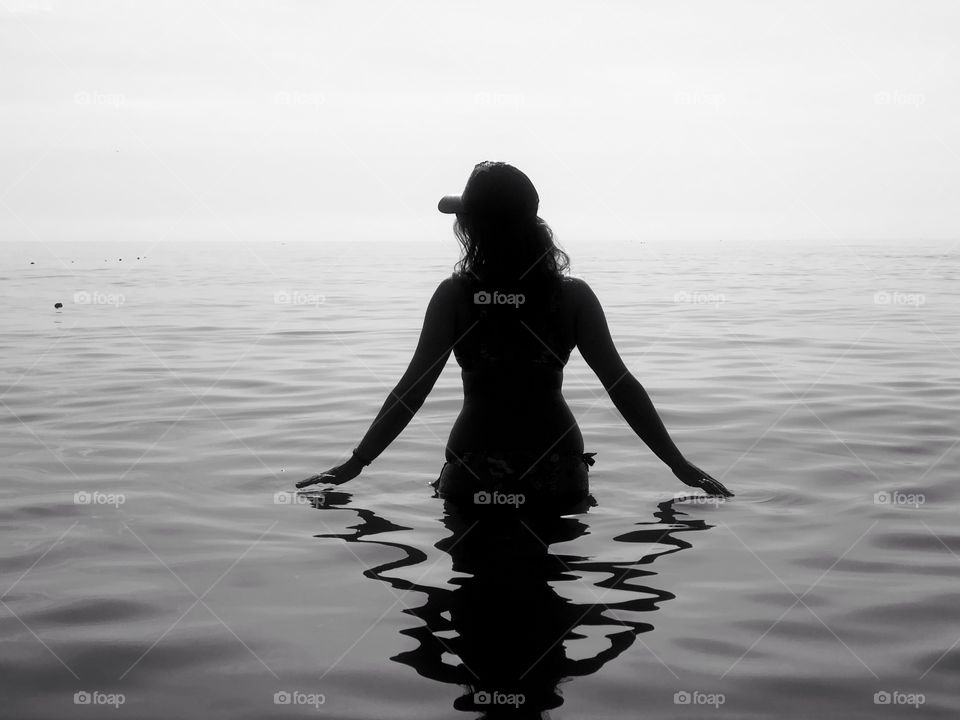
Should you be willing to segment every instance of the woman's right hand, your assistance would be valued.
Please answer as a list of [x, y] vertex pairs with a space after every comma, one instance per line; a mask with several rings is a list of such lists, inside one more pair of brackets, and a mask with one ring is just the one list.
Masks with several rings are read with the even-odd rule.
[[296, 483], [296, 487], [300, 489], [314, 484], [323, 483], [338, 485], [345, 483], [359, 475], [364, 466], [351, 457], [348, 461], [325, 472], [320, 474], [311, 476]]
[[675, 475], [685, 484], [689, 486], [699, 488], [708, 494], [713, 495], [718, 495], [731, 498], [734, 494], [730, 491], [718, 480], [685, 459], [672, 469]]

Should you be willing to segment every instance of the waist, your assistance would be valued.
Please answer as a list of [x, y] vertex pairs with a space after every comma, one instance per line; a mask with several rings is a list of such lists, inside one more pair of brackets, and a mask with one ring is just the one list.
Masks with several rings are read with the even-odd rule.
[[563, 369], [542, 365], [512, 365], [469, 369], [462, 369], [461, 373], [465, 395], [476, 393], [500, 395], [507, 397], [516, 397], [520, 395], [536, 400], [538, 396], [551, 396], [560, 392], [563, 381]]
[[461, 410], [451, 430], [448, 440], [446, 458], [452, 461], [467, 452], [493, 448], [497, 452], [532, 452], [531, 463], [542, 455], [556, 453], [567, 454], [582, 453], [584, 449], [582, 434], [570, 409], [558, 392], [554, 397], [527, 404], [517, 400], [466, 396]]

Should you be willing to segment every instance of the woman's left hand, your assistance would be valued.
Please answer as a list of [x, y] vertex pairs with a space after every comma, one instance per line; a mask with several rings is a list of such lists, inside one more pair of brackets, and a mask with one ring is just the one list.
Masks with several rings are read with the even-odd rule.
[[339, 485], [345, 483], [359, 475], [364, 466], [352, 459], [323, 473], [309, 477], [296, 483], [297, 489], [320, 483], [325, 483], [335, 485]]
[[716, 479], [687, 460], [683, 460], [680, 464], [672, 469], [675, 475], [684, 483], [689, 486], [699, 488], [708, 494], [728, 497], [732, 497], [733, 493], [728, 490], [720, 481]]

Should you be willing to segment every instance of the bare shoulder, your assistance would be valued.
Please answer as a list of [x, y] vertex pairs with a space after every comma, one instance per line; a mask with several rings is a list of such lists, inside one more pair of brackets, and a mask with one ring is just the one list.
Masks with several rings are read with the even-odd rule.
[[455, 275], [450, 275], [442, 280], [437, 287], [436, 293], [446, 298], [461, 292], [463, 287], [461, 279]]
[[595, 296], [589, 285], [584, 279], [577, 277], [565, 276], [562, 280], [563, 295], [569, 307], [577, 310], [596, 302]]
[[589, 291], [590, 289], [588, 284], [583, 278], [572, 276], [563, 276], [562, 279], [563, 284], [567, 291], [572, 294], [581, 294], [585, 291]]
[[453, 273], [440, 281], [435, 292], [437, 298], [451, 303], [461, 301], [468, 289], [467, 280], [457, 273]]
[[466, 287], [463, 280], [455, 274], [442, 279], [434, 292], [431, 303], [436, 304], [451, 312], [462, 305]]

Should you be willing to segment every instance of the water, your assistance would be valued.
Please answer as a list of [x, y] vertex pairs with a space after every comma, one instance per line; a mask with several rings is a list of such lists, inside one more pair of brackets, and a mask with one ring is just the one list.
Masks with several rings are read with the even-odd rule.
[[[631, 433], [575, 350], [563, 389], [598, 463], [590, 470], [596, 506], [543, 527], [517, 526], [466, 532], [430, 492], [462, 394], [452, 356], [427, 403], [401, 437], [359, 478], [333, 492], [296, 499], [293, 482], [346, 459], [412, 354], [427, 298], [456, 257], [453, 243], [416, 246], [246, 244], [0, 247], [4, 350], [0, 359], [3, 548], [0, 627], [5, 717], [445, 718], [476, 713], [474, 691], [491, 691], [490, 715], [558, 718], [655, 717], [957, 717], [960, 650], [957, 411], [960, 407], [957, 260], [949, 245], [772, 248], [758, 245], [570, 247], [575, 270], [600, 296], [622, 356], [653, 397], [682, 451], [738, 493], [725, 504], [673, 500], [682, 487]], [[525, 680], [511, 687], [469, 686], [470, 674], [498, 678], [535, 656]], [[84, 691], [96, 702], [123, 701], [117, 710], [74, 704]], [[290, 705], [274, 703], [277, 692], [297, 692]]]

